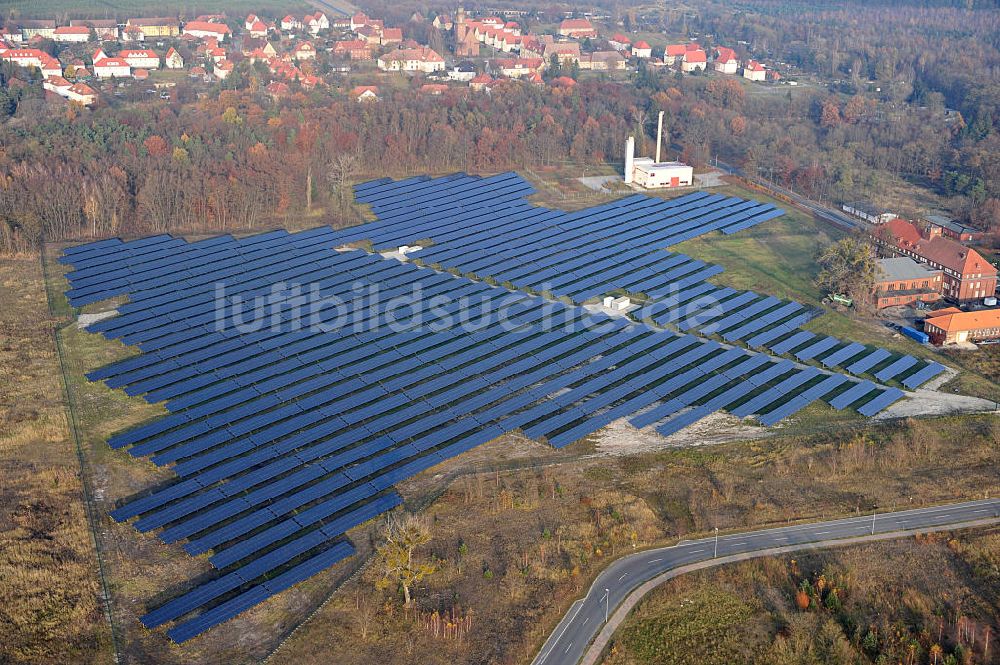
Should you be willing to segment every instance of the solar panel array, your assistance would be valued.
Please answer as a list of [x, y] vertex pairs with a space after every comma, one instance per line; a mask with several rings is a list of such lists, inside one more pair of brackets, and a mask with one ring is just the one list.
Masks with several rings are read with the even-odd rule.
[[[351, 554], [346, 531], [401, 503], [394, 484], [514, 429], [560, 448], [622, 417], [667, 435], [722, 408], [772, 424], [821, 398], [837, 407], [875, 413], [902, 396], [901, 391], [725, 343], [763, 333], [756, 321], [772, 312], [764, 327], [801, 315], [795, 304], [747, 297], [714, 319], [722, 340], [667, 330], [355, 250], [333, 251], [358, 231], [321, 228], [295, 233], [277, 231], [239, 239], [223, 236], [193, 243], [163, 235], [131, 242], [103, 241], [68, 249], [62, 260], [72, 265], [67, 296], [76, 305], [127, 295], [116, 317], [93, 324], [89, 329], [138, 347], [143, 353], [90, 372], [88, 378], [165, 405], [167, 416], [112, 436], [108, 444], [172, 469], [178, 480], [117, 507], [111, 514], [195, 555], [206, 553], [218, 576], [155, 608], [141, 619], [150, 628], [170, 623], [169, 637], [183, 642]], [[248, 322], [241, 312], [218, 308], [220, 283], [228, 298], [267, 299], [267, 322]], [[413, 209], [424, 201], [462, 201], [468, 207], [471, 193], [452, 200], [446, 191], [423, 192], [416, 186], [396, 207]], [[525, 192], [523, 180], [498, 176], [488, 191]], [[376, 288], [380, 298], [346, 310], [335, 303]], [[911, 361], [892, 360], [880, 372], [915, 377]], [[414, 283], [422, 289], [401, 315], [393, 302], [412, 293]], [[720, 230], [742, 227], [756, 218], [735, 215]], [[541, 214], [563, 215], [566, 229], [581, 215], [531, 208]], [[737, 306], [759, 304], [750, 317], [734, 317]], [[489, 179], [445, 178], [452, 186]], [[376, 183], [360, 190], [369, 197], [385, 187]], [[379, 215], [395, 210], [382, 201]], [[675, 235], [691, 232], [669, 225]]]
[[[729, 235], [784, 214], [774, 205], [699, 191], [668, 200], [636, 195], [573, 213], [539, 207], [524, 200], [535, 190], [515, 172], [485, 178], [458, 174], [441, 178], [417, 177], [399, 181], [381, 179], [356, 186], [357, 201], [370, 205], [379, 220], [344, 231], [339, 237], [345, 244], [368, 240], [377, 252], [430, 241], [434, 243], [409, 255], [422, 263], [533, 292], [569, 298], [578, 304], [612, 293], [635, 294], [649, 303], [630, 314], [634, 320], [719, 337], [727, 342], [741, 342], [752, 348], [771, 349], [800, 334], [800, 327], [820, 313], [801, 304], [708, 283], [707, 279], [722, 272], [722, 268], [664, 250], [672, 245], [717, 230]], [[920, 377], [925, 381], [945, 370], [937, 363], [917, 360], [886, 379]], [[822, 343], [830, 348], [847, 344], [830, 336]], [[858, 370], [843, 366], [840, 370], [863, 375], [862, 365]], [[797, 358], [806, 362], [821, 353], [818, 348], [812, 356]]]

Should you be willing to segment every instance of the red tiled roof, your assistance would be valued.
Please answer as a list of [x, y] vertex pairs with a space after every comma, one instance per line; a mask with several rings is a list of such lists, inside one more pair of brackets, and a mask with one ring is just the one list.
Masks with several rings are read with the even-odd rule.
[[919, 232], [915, 226], [906, 220], [899, 218], [895, 218], [884, 225], [877, 232], [882, 239], [900, 248], [911, 249], [919, 243], [922, 238]]
[[728, 62], [736, 60], [736, 55], [734, 50], [727, 47], [720, 47], [722, 46], [716, 48], [717, 56], [717, 60], [724, 62]]
[[651, 47], [645, 40], [641, 40], [633, 44], [633, 49], [650, 49]]
[[560, 23], [559, 30], [589, 30], [594, 28], [588, 19], [565, 19]]
[[934, 316], [925, 322], [925, 326], [929, 325], [949, 333], [1000, 328], [1000, 309], [991, 309], [965, 312], [961, 311]]
[[995, 277], [998, 270], [976, 251], [948, 238], [938, 236], [929, 240], [921, 240], [915, 251], [929, 261], [946, 267], [961, 275], [978, 274]]
[[213, 32], [219, 34], [228, 34], [231, 32], [228, 26], [224, 24], [204, 21], [191, 21], [185, 24], [184, 29], [185, 31], [194, 30], [205, 32]]
[[694, 63], [707, 62], [707, 56], [704, 51], [699, 49], [700, 50], [690, 50], [685, 53], [684, 58], [685, 62]]
[[665, 52], [667, 56], [681, 56], [685, 54], [687, 50], [686, 45], [680, 44], [674, 44], [666, 46]]

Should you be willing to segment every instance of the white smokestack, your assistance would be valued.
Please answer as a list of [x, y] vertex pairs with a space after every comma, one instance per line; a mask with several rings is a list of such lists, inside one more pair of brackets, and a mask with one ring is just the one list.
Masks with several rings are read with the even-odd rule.
[[660, 164], [661, 158], [662, 129], [663, 121], [664, 111], [661, 110], [658, 115], [657, 141], [655, 155], [655, 162]]
[[626, 145], [624, 176], [624, 181], [627, 185], [633, 182], [634, 161], [634, 146], [635, 142], [633, 136], [629, 136]]

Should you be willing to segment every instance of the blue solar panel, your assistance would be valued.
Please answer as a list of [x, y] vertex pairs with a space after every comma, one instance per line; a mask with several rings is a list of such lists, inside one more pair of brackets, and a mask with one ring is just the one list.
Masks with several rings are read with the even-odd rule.
[[811, 359], [829, 350], [838, 345], [840, 341], [833, 337], [824, 337], [794, 354], [796, 358], [803, 361]]
[[877, 388], [875, 384], [869, 381], [860, 381], [830, 401], [831, 406], [839, 410], [847, 407], [853, 404]]
[[881, 362], [889, 358], [892, 354], [888, 351], [884, 349], [876, 349], [853, 363], [845, 369], [852, 374], [862, 374]]
[[870, 401], [858, 408], [858, 412], [866, 416], [873, 416], [895, 402], [904, 396], [904, 392], [896, 388], [888, 388]]
[[[520, 426], [558, 448], [661, 400], [662, 433], [746, 398], [766, 382], [792, 372], [794, 366], [690, 336], [676, 336], [602, 314], [603, 329], [585, 328], [584, 310], [357, 251], [335, 252], [333, 246], [365, 240], [386, 249], [430, 238], [436, 242], [414, 255], [443, 266], [582, 300], [611, 293], [645, 293], [664, 300], [634, 314], [689, 329], [711, 322], [731, 339], [745, 339], [753, 346], [803, 345], [812, 335], [794, 329], [814, 314], [797, 305], [704, 282], [722, 269], [662, 248], [711, 231], [745, 228], [781, 212], [771, 205], [699, 191], [668, 201], [638, 195], [573, 213], [539, 208], [523, 199], [533, 188], [513, 172], [485, 178], [463, 175], [363, 183], [354, 190], [375, 211], [379, 221], [335, 231], [324, 227], [294, 234], [281, 231], [240, 239], [222, 237], [191, 243], [167, 236], [136, 243], [108, 242], [65, 252], [73, 302], [127, 295], [117, 318], [94, 326], [105, 336], [141, 346], [142, 355], [91, 373], [90, 378], [167, 404], [170, 416], [112, 437], [112, 444], [172, 468], [184, 480], [116, 509], [115, 519], [136, 519], [138, 530], [159, 529], [162, 540], [191, 539], [184, 548], [195, 555], [214, 548], [213, 565], [244, 563], [238, 582], [224, 575], [197, 589], [199, 602], [168, 621], [199, 608], [210, 608], [173, 629], [174, 639], [186, 639], [272, 593], [319, 568], [292, 566], [294, 556], [322, 562], [318, 551], [355, 524], [397, 504], [399, 497], [374, 495], [411, 475]], [[304, 297], [286, 293], [272, 307], [281, 329], [238, 330], [236, 314], [216, 317], [215, 283], [243, 298], [267, 296], [278, 282], [316, 285]], [[357, 308], [341, 316], [331, 305], [320, 309], [319, 321], [342, 324], [328, 332], [298, 327], [311, 297], [350, 299], [356, 282], [377, 286], [383, 303], [409, 295], [415, 282], [422, 285], [422, 298], [387, 323], [388, 304]], [[916, 382], [935, 373], [913, 363], [893, 374]], [[783, 413], [814, 396], [812, 388], [797, 395]], [[576, 328], [547, 327], [554, 316]], [[676, 410], [705, 399], [707, 403], [680, 414]], [[273, 569], [279, 577], [255, 581]], [[448, 298], [435, 309], [430, 298]], [[799, 371], [781, 383], [788, 389]]]
[[901, 374], [918, 363], [918, 359], [908, 355], [904, 355], [886, 367], [876, 373], [875, 376], [879, 381], [887, 381]]
[[905, 387], [912, 389], [916, 388], [942, 372], [945, 371], [945, 367], [938, 363], [932, 362], [904, 379], [902, 382]]

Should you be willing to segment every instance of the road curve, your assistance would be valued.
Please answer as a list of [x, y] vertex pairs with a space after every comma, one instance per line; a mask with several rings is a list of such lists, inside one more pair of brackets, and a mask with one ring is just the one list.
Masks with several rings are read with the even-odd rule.
[[[533, 665], [575, 665], [580, 662], [592, 640], [604, 628], [606, 620], [627, 597], [630, 601], [625, 609], [637, 602], [638, 598], [629, 598], [633, 591], [665, 573], [682, 567], [718, 559], [718, 563], [788, 551], [788, 548], [821, 547], [843, 544], [848, 539], [916, 531], [939, 530], [969, 523], [1000, 523], [1000, 498], [975, 501], [879, 514], [875, 513], [844, 519], [726, 535], [682, 542], [674, 546], [645, 551], [616, 560], [600, 573], [584, 598], [577, 600], [557, 626], [533, 661]], [[610, 630], [601, 637], [610, 637]]]

